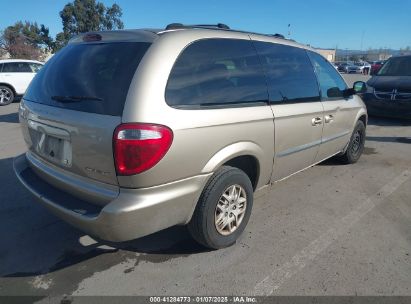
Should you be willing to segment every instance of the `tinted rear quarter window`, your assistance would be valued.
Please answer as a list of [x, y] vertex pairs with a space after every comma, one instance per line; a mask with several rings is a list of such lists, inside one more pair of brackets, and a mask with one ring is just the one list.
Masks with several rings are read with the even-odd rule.
[[236, 105], [251, 105], [257, 103], [266, 104], [268, 97], [265, 78], [257, 55], [250, 40], [224, 39], [206, 39], [191, 43], [179, 56], [170, 74], [166, 90], [166, 103], [173, 107], [223, 106]]
[[[31, 101], [44, 104], [68, 109], [114, 116], [121, 116], [130, 84], [139, 63], [149, 47], [150, 43], [140, 42], [112, 42], [108, 43], [90, 43], [70, 44], [54, 55], [39, 71], [33, 80], [26, 93], [24, 98]], [[82, 100], [70, 100], [74, 97], [82, 97]], [[68, 97], [65, 101], [54, 97]]]
[[287, 103], [320, 101], [317, 79], [312, 65], [305, 50], [300, 48], [284, 45], [272, 43], [255, 41], [254, 44], [259, 54], [268, 79], [268, 85], [271, 103]]

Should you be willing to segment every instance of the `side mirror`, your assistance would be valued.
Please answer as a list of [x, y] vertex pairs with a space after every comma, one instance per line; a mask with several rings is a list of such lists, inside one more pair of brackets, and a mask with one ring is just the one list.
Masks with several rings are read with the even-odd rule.
[[342, 91], [337, 87], [333, 87], [327, 90], [327, 97], [330, 98], [334, 98], [343, 97], [343, 91]]
[[343, 92], [343, 97], [345, 98], [349, 98], [351, 96], [355, 95], [357, 92], [352, 88], [347, 88], [349, 89], [345, 89]]
[[357, 93], [365, 93], [367, 91], [367, 87], [365, 82], [361, 81], [357, 81], [353, 83], [353, 88], [356, 94]]

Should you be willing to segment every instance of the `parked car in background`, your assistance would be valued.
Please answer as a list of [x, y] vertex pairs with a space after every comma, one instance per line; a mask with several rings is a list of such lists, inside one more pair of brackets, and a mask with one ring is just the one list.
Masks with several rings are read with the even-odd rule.
[[338, 63], [337, 64], [337, 70], [342, 73], [345, 72], [345, 66], [349, 64], [345, 62], [340, 62]]
[[336, 62], [334, 63], [337, 68], [337, 71], [342, 72], [342, 64], [344, 63], [340, 62]]
[[358, 62], [354, 64], [360, 68], [360, 72], [363, 74], [368, 75], [370, 73], [371, 69], [371, 64], [365, 61], [360, 61], [362, 62]]
[[360, 67], [355, 65], [354, 63], [346, 62], [340, 65], [338, 70], [341, 72], [346, 73], [360, 73]]
[[11, 103], [16, 99], [22, 96], [25, 92], [28, 86], [33, 78], [43, 65], [44, 64], [38, 61], [27, 60], [11, 59], [5, 60], [0, 60], [0, 106], [7, 105]]
[[406, 119], [411, 119], [411, 55], [405, 56], [391, 57], [382, 67], [377, 74], [372, 77], [367, 83], [367, 92], [362, 96], [370, 115], [392, 117]]
[[385, 61], [372, 61], [371, 64], [371, 70], [370, 74], [373, 75], [377, 74], [379, 70], [380, 70], [383, 65]]
[[20, 181], [40, 202], [69, 223], [91, 234], [110, 241], [124, 241], [147, 235], [175, 225], [188, 225], [190, 233], [199, 243], [211, 248], [220, 248], [232, 245], [245, 229], [252, 210], [254, 192], [265, 191], [271, 184], [333, 156], [337, 156], [345, 163], [355, 163], [363, 153], [366, 132], [367, 116], [365, 105], [355, 93], [365, 88], [365, 83], [358, 82], [350, 89], [341, 76], [324, 57], [308, 47], [283, 38], [231, 30], [226, 25], [206, 26], [186, 26], [171, 23], [166, 29], [98, 32], [82, 34], [72, 39], [69, 44], [53, 56], [34, 79], [20, 104], [19, 118], [28, 151], [14, 160], [14, 169]]

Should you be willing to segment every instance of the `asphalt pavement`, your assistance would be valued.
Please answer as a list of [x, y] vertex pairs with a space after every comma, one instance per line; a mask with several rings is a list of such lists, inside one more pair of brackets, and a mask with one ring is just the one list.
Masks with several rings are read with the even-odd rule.
[[[17, 116], [18, 102], [0, 109], [0, 295], [34, 295], [51, 297], [39, 301], [46, 303], [53, 299], [59, 301], [65, 295], [375, 295], [411, 295], [411, 123], [371, 117], [367, 131], [367, 139], [364, 154], [356, 165], [342, 165], [333, 160], [329, 160], [274, 185], [267, 194], [256, 200], [249, 224], [239, 241], [232, 247], [211, 252], [191, 240], [185, 227], [175, 227], [128, 243], [112, 244], [98, 242], [55, 217], [37, 203], [19, 183], [12, 170], [12, 159], [25, 151]], [[345, 75], [350, 83], [367, 76]]]

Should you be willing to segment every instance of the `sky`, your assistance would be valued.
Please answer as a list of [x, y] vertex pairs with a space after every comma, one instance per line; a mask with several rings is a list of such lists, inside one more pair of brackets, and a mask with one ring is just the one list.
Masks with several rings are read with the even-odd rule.
[[[190, 24], [206, 24], [224, 23], [235, 29], [271, 34], [278, 33], [288, 36], [288, 24], [290, 24], [290, 37], [299, 42], [317, 47], [346, 49], [365, 50], [369, 48], [387, 48], [398, 49], [411, 45], [411, 0], [267, 0], [204, 0], [200, 1], [190, 0], [186, 1], [180, 0], [99, 0], [107, 6], [117, 3], [123, 10], [122, 19], [126, 28], [164, 28], [167, 24], [175, 22]], [[69, 0], [0, 0], [0, 6], [2, 10], [0, 21], [0, 30], [20, 20], [35, 21], [40, 24], [44, 24], [50, 29], [50, 33], [53, 37], [63, 29], [59, 13]]]

